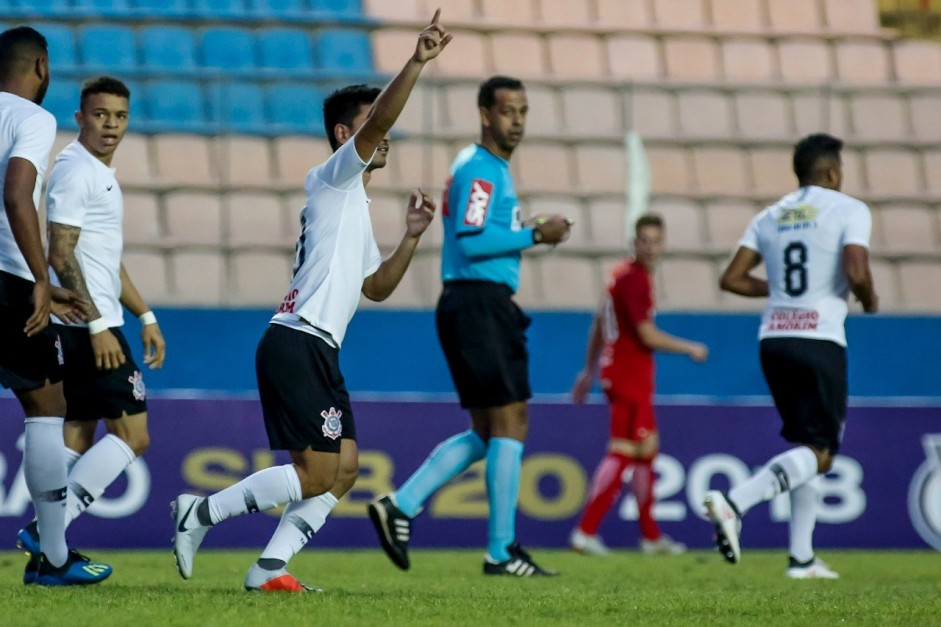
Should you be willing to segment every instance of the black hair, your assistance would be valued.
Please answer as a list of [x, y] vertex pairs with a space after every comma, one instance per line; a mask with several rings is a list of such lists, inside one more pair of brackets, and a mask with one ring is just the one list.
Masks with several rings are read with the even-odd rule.
[[481, 84], [479, 88], [477, 101], [478, 107], [489, 108], [495, 104], [496, 98], [495, 94], [498, 89], [524, 90], [525, 88], [521, 80], [507, 76], [497, 75], [491, 77]]
[[795, 147], [793, 157], [793, 170], [801, 186], [812, 183], [814, 177], [816, 164], [820, 159], [827, 158], [839, 159], [843, 144], [842, 140], [824, 133], [819, 133], [807, 136], [798, 142]]
[[360, 112], [362, 105], [370, 105], [375, 102], [381, 92], [379, 88], [373, 87], [363, 84], [358, 84], [337, 89], [324, 100], [323, 111], [325, 130], [332, 149], [336, 151], [341, 145], [335, 136], [334, 129], [337, 124], [341, 124], [351, 127], [354, 119]]
[[639, 235], [641, 230], [646, 227], [655, 227], [662, 230], [664, 227], [664, 220], [659, 214], [651, 213], [645, 213], [638, 218], [635, 224], [635, 235]]
[[110, 76], [101, 76], [87, 80], [83, 85], [80, 97], [80, 108], [83, 108], [87, 100], [91, 95], [103, 93], [113, 95], [130, 99], [130, 90], [125, 83], [118, 79]]
[[22, 25], [5, 30], [0, 35], [0, 79], [6, 79], [17, 64], [23, 61], [33, 61], [30, 57], [44, 54], [48, 54], [48, 46], [46, 38], [36, 30], [28, 26]]

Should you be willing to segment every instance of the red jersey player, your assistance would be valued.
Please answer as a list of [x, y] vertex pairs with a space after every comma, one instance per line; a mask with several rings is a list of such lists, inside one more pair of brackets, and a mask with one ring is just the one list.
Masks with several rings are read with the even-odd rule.
[[637, 500], [642, 538], [640, 546], [643, 553], [674, 554], [684, 552], [685, 546], [662, 534], [652, 516], [654, 475], [652, 466], [659, 449], [659, 439], [652, 402], [654, 390], [654, 350], [685, 354], [698, 363], [706, 361], [708, 351], [705, 345], [672, 336], [658, 329], [654, 322], [655, 302], [652, 272], [664, 249], [664, 227], [662, 217], [646, 213], [635, 224], [634, 258], [625, 260], [614, 269], [605, 296], [593, 321], [588, 342], [585, 367], [576, 379], [572, 392], [573, 401], [580, 404], [586, 400], [594, 379], [600, 373], [601, 384], [611, 406], [611, 436], [606, 455], [594, 472], [589, 500], [579, 525], [572, 533], [569, 543], [574, 550], [591, 555], [606, 555], [609, 551], [597, 533], [601, 521], [620, 493], [623, 472], [629, 467], [633, 469], [631, 483]]

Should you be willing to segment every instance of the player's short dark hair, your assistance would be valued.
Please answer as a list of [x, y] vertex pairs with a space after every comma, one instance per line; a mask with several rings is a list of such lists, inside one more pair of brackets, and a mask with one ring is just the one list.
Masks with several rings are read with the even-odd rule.
[[823, 158], [833, 158], [839, 160], [840, 154], [844, 144], [842, 140], [824, 133], [810, 134], [798, 142], [795, 147], [793, 157], [793, 170], [801, 185], [809, 184], [813, 180], [814, 172], [817, 161]]
[[34, 55], [48, 54], [48, 44], [46, 38], [36, 30], [28, 26], [20, 25], [6, 30], [0, 33], [0, 78], [7, 78], [16, 64]]
[[125, 83], [118, 79], [110, 76], [103, 75], [88, 80], [83, 84], [80, 97], [80, 108], [83, 108], [88, 98], [93, 95], [98, 94], [108, 94], [130, 99], [131, 92]]
[[659, 214], [651, 213], [645, 213], [639, 217], [635, 224], [635, 235], [639, 236], [641, 229], [648, 227], [655, 227], [662, 230], [664, 227], [664, 220]]
[[477, 101], [478, 107], [489, 108], [495, 104], [496, 100], [496, 91], [502, 88], [516, 91], [525, 89], [523, 83], [518, 79], [506, 76], [497, 75], [489, 78], [481, 84], [479, 88]]
[[334, 134], [334, 129], [337, 124], [341, 124], [351, 127], [354, 119], [360, 112], [362, 105], [372, 105], [381, 93], [381, 89], [363, 84], [357, 84], [344, 87], [333, 92], [324, 100], [323, 111], [325, 130], [332, 149], [335, 151], [341, 146]]

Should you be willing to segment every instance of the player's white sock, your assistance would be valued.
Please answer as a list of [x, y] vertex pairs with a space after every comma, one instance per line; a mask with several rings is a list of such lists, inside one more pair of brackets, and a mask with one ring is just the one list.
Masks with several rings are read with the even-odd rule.
[[778, 494], [792, 490], [804, 484], [818, 473], [818, 464], [816, 456], [811, 449], [805, 446], [799, 446], [776, 456], [750, 478], [730, 490], [729, 497], [739, 509], [739, 513], [743, 515], [756, 504], [769, 500]]
[[789, 527], [789, 540], [790, 556], [800, 562], [806, 562], [814, 557], [812, 542], [819, 502], [819, 489], [822, 475], [818, 475], [790, 492], [791, 508], [791, 515]]
[[121, 438], [113, 434], [108, 434], [90, 448], [74, 465], [68, 477], [68, 489], [66, 523], [67, 526], [91, 505], [120, 474], [137, 458], [134, 452]]
[[68, 447], [65, 447], [65, 457], [67, 477], [71, 472], [77, 461], [81, 458], [82, 454]]
[[306, 544], [324, 525], [328, 516], [339, 501], [333, 494], [328, 492], [317, 496], [297, 502], [290, 503], [285, 509], [275, 532], [261, 555], [261, 559], [270, 559], [279, 560], [286, 563], [303, 548]]
[[215, 524], [230, 517], [269, 509], [276, 506], [300, 500], [302, 491], [298, 475], [292, 463], [261, 470], [247, 477], [241, 481], [213, 495], [208, 498], [208, 507], [211, 523]]
[[60, 417], [28, 417], [25, 422], [24, 475], [36, 512], [43, 553], [53, 566], [61, 566], [67, 560], [68, 550], [65, 538], [66, 470], [65, 466], [63, 426], [64, 419]]

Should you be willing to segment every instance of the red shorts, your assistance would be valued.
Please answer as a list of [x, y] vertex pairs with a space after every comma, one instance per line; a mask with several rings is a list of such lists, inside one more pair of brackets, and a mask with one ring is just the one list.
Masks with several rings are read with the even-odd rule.
[[609, 394], [609, 400], [611, 411], [611, 439], [625, 439], [637, 442], [641, 441], [657, 431], [656, 419], [652, 403], [648, 400], [625, 398], [612, 398]]

